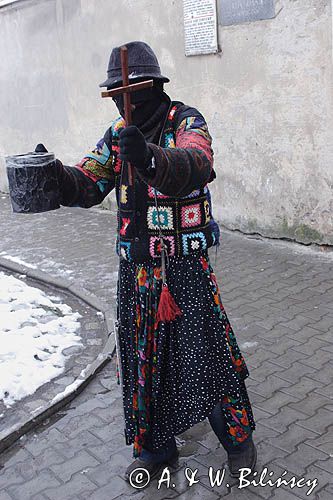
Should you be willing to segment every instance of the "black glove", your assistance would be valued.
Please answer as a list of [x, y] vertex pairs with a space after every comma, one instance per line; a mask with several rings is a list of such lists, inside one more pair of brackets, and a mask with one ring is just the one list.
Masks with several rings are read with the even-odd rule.
[[136, 126], [128, 126], [121, 131], [119, 138], [120, 155], [120, 159], [126, 161], [130, 163], [139, 170], [146, 170], [150, 162], [153, 155], [151, 151], [148, 146], [143, 134]]

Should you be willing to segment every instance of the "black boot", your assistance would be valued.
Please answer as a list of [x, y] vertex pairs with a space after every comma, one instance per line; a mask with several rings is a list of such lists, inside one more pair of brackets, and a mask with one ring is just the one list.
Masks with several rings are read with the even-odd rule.
[[166, 466], [176, 466], [178, 460], [179, 454], [178, 449], [171, 458], [161, 463], [157, 463], [145, 460], [139, 457], [130, 464], [126, 470], [125, 475], [125, 479], [129, 482], [136, 483], [135, 478], [136, 474], [134, 471], [137, 469], [145, 469], [149, 474], [150, 480], [154, 479]]
[[253, 472], [256, 464], [257, 458], [257, 450], [251, 438], [248, 446], [242, 452], [234, 453], [228, 453], [228, 462], [229, 472], [232, 477], [239, 477], [240, 475], [239, 469], [245, 468], [249, 468]]

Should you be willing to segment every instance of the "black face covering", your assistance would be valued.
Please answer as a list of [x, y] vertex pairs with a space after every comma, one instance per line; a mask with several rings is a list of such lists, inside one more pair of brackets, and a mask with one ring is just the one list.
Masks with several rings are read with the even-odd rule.
[[[163, 85], [154, 86], [154, 87], [145, 89], [131, 93], [132, 117], [132, 124], [141, 127], [152, 117], [159, 107], [164, 99], [163, 96]], [[122, 117], [124, 117], [124, 100], [123, 95], [112, 97]]]

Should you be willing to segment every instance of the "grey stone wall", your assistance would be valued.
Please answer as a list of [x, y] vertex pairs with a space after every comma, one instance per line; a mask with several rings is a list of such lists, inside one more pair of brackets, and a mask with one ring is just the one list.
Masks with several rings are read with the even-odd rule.
[[[332, 21], [331, 0], [279, 0], [281, 10], [275, 19], [231, 26], [219, 26], [219, 42], [222, 50], [219, 54], [186, 58], [184, 54], [184, 36], [181, 0], [124, 0], [118, 3], [107, 0], [24, 0], [0, 9], [1, 53], [2, 66], [0, 81], [0, 155], [27, 152], [41, 141], [67, 164], [72, 164], [82, 157], [86, 149], [95, 144], [115, 116], [114, 103], [101, 99], [98, 85], [104, 78], [111, 47], [135, 39], [144, 40], [153, 47], [159, 58], [162, 71], [172, 79], [166, 88], [170, 96], [197, 107], [206, 117], [213, 137], [217, 177], [212, 186], [215, 217], [229, 228], [274, 237], [288, 237], [304, 243], [314, 242], [333, 244], [333, 116]], [[6, 189], [6, 177], [2, 166], [0, 177], [0, 189]]]

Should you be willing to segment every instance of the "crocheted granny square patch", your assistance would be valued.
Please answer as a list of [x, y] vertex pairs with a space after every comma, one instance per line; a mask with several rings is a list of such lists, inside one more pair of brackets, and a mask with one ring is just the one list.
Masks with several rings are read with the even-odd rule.
[[127, 230], [128, 227], [131, 221], [131, 219], [130, 218], [126, 218], [122, 217], [122, 226], [119, 232], [120, 232], [121, 236], [126, 236]]
[[120, 242], [120, 256], [126, 260], [132, 260], [130, 252], [131, 244], [130, 242]]
[[148, 228], [154, 230], [158, 229], [160, 224], [161, 230], [170, 230], [174, 229], [174, 218], [173, 211], [172, 207], [162, 206], [157, 211], [156, 207], [148, 207], [147, 219], [148, 223]]
[[193, 204], [195, 205], [187, 206], [183, 206], [181, 209], [181, 226], [184, 228], [188, 227], [199, 226], [201, 223], [201, 211], [200, 204]]
[[120, 188], [120, 201], [122, 204], [126, 204], [128, 200], [127, 192], [128, 188], [129, 187], [123, 184], [122, 184]]
[[202, 232], [196, 232], [194, 233], [193, 233], [182, 235], [183, 253], [186, 255], [196, 250], [203, 250], [207, 248], [207, 242], [205, 236]]
[[211, 219], [210, 210], [209, 204], [207, 200], [204, 200], [204, 204], [205, 220], [206, 225], [210, 220]]
[[168, 196], [166, 195], [164, 195], [157, 190], [151, 186], [149, 184], [148, 189], [148, 194], [149, 198], [154, 198], [154, 192], [156, 192], [157, 199], [158, 198], [168, 198]]
[[[153, 257], [160, 257], [161, 253], [161, 245], [160, 238], [158, 237], [150, 237], [150, 245], [149, 243], [150, 255]], [[175, 255], [175, 237], [173, 236], [163, 236], [163, 240], [167, 248], [167, 253], [170, 257]]]

